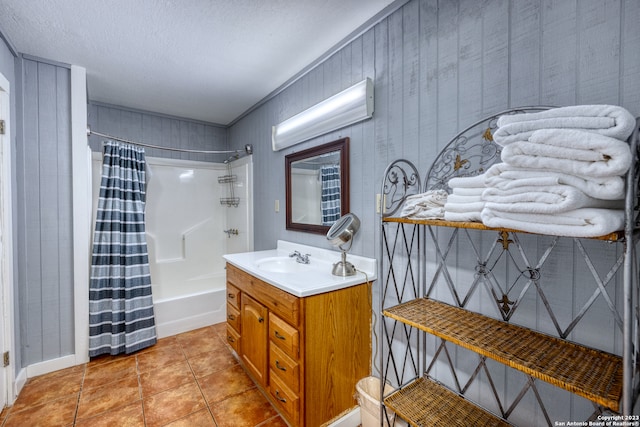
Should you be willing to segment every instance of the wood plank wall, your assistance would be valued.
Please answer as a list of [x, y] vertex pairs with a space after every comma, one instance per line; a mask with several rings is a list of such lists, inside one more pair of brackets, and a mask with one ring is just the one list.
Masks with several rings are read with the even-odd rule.
[[[435, 154], [458, 129], [485, 115], [512, 106], [538, 104], [614, 103], [640, 115], [640, 5], [637, 0], [412, 0], [238, 122], [228, 131], [195, 124], [177, 124], [166, 118], [103, 106], [90, 108], [90, 124], [99, 131], [129, 138], [203, 147], [217, 150], [230, 144], [238, 149], [247, 143], [254, 144], [255, 202], [255, 248], [272, 248], [278, 238], [328, 248], [323, 236], [285, 231], [284, 208], [275, 213], [274, 200], [284, 201], [284, 155], [348, 135], [351, 139], [351, 210], [360, 216], [363, 226], [351, 252], [379, 258], [379, 234], [375, 203], [382, 172], [389, 162], [402, 156], [412, 160], [425, 171]], [[17, 257], [19, 336], [22, 366], [72, 353], [73, 335], [71, 256], [71, 189], [68, 117], [68, 68], [31, 60], [21, 60], [15, 79], [21, 82], [23, 100], [17, 101], [22, 118], [17, 127], [16, 168], [17, 194], [16, 220]], [[279, 152], [270, 151], [271, 126], [368, 76], [375, 81], [376, 110], [373, 119]], [[581, 293], [578, 282], [568, 295], [562, 294], [559, 299], [576, 306]]]
[[21, 357], [16, 361], [19, 367], [72, 354], [74, 350], [72, 214], [71, 139], [70, 119], [70, 68], [59, 65], [19, 58], [21, 89], [19, 125], [15, 155], [16, 197], [15, 218], [16, 259], [17, 303], [16, 346]]
[[[16, 339], [17, 370], [35, 363], [54, 359], [74, 353], [73, 271], [71, 175], [70, 102], [70, 69], [64, 66], [31, 59], [20, 59], [22, 93], [19, 143], [16, 150], [17, 215], [15, 215], [17, 280]], [[95, 130], [128, 139], [163, 146], [205, 150], [227, 150], [227, 129], [211, 124], [100, 104], [90, 104], [88, 124]], [[146, 149], [147, 156], [222, 162], [228, 155], [195, 154], [153, 149]], [[95, 151], [101, 151], [101, 138], [92, 135], [89, 143]]]
[[[227, 128], [213, 124], [143, 111], [129, 109], [116, 106], [90, 102], [88, 113], [88, 123], [91, 129], [98, 132], [134, 141], [165, 147], [198, 150], [228, 150]], [[145, 156], [216, 162], [223, 162], [229, 155], [213, 154], [188, 153], [150, 148], [145, 148]], [[104, 138], [93, 135], [88, 140], [93, 151], [103, 152], [101, 142]]]
[[[438, 151], [457, 130], [487, 115], [510, 107], [541, 104], [556, 105], [603, 103], [621, 105], [640, 116], [640, 30], [636, 24], [640, 11], [640, 4], [634, 0], [412, 0], [232, 126], [230, 130], [230, 142], [235, 148], [251, 142], [255, 148], [255, 249], [272, 248], [278, 238], [325, 246], [324, 237], [285, 230], [284, 208], [276, 214], [273, 201], [285, 199], [283, 169], [284, 155], [346, 136], [351, 137], [351, 208], [361, 219], [366, 230], [354, 242], [353, 252], [369, 256], [377, 255], [377, 218], [374, 209], [382, 172], [390, 161], [403, 156], [412, 160], [425, 172]], [[364, 78], [372, 77], [375, 87], [375, 110], [373, 119], [278, 152], [271, 151], [271, 126], [293, 115]]]
[[[274, 200], [284, 201], [284, 155], [347, 136], [351, 138], [351, 210], [362, 219], [362, 227], [350, 252], [381, 259], [380, 236], [375, 201], [385, 167], [396, 158], [410, 159], [424, 175], [439, 151], [458, 130], [485, 116], [512, 107], [530, 105], [614, 104], [623, 106], [637, 117], [640, 113], [640, 2], [634, 0], [412, 0], [233, 125], [230, 130], [231, 146], [254, 143], [255, 249], [273, 248], [278, 238], [329, 248], [324, 236], [286, 231], [284, 209], [275, 213]], [[375, 118], [278, 152], [271, 151], [271, 126], [366, 77], [373, 78], [375, 89]], [[570, 242], [559, 245], [555, 255], [545, 263], [545, 291], [560, 324], [565, 327], [593, 292], [590, 274], [576, 247]], [[620, 334], [603, 299], [599, 297], [569, 338], [617, 353], [621, 352]], [[572, 420], [583, 420], [583, 414], [594, 410], [584, 399], [567, 397], [552, 386], [539, 385], [553, 414]], [[554, 334], [555, 329], [543, 305], [530, 290], [514, 321]], [[475, 259], [469, 251], [459, 250], [452, 255], [454, 280], [473, 279]], [[528, 392], [522, 411], [515, 419], [527, 420], [527, 425], [547, 425], [542, 413], [536, 409], [535, 396]], [[610, 265], [621, 250], [605, 245], [586, 245], [597, 266]], [[506, 373], [498, 376], [498, 392], [510, 403], [523, 381]], [[523, 237], [525, 249], [531, 259], [541, 256], [548, 243], [548, 238]], [[619, 278], [607, 288], [616, 305], [622, 298]], [[487, 311], [491, 305], [481, 297], [471, 305], [480, 311]], [[486, 389], [475, 387], [470, 391], [472, 398], [486, 399]], [[453, 358], [464, 363], [471, 356], [455, 352]], [[378, 283], [374, 288], [374, 307], [378, 306]], [[439, 294], [446, 300], [446, 287]]]

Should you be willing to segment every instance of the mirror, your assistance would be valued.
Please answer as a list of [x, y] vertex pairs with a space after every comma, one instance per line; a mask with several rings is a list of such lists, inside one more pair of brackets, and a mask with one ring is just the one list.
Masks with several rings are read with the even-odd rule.
[[285, 156], [286, 188], [286, 229], [326, 234], [330, 228], [338, 219], [349, 211], [349, 153], [348, 148], [349, 138], [344, 138], [333, 142]]
[[[346, 260], [346, 254], [352, 245], [354, 237], [360, 227], [360, 220], [354, 213], [348, 213], [340, 218], [332, 225], [327, 234], [327, 240], [333, 245], [339, 247], [342, 253], [340, 261], [334, 264], [332, 274], [339, 276], [351, 276], [356, 274], [356, 270], [355, 266]], [[342, 246], [348, 244], [347, 248]]]

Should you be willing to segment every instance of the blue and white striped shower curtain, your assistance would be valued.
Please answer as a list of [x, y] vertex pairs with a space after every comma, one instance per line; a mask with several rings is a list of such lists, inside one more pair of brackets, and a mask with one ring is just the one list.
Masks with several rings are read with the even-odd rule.
[[107, 141], [104, 146], [104, 157], [95, 231], [94, 236], [90, 283], [89, 306], [90, 324], [89, 357], [107, 354], [131, 353], [155, 344], [157, 340], [151, 290], [151, 282], [145, 230], [145, 214], [146, 190], [144, 149], [129, 144]]
[[340, 167], [337, 165], [326, 165], [321, 167], [320, 173], [321, 179], [321, 207], [322, 225], [331, 225], [340, 218], [341, 214], [340, 185]]

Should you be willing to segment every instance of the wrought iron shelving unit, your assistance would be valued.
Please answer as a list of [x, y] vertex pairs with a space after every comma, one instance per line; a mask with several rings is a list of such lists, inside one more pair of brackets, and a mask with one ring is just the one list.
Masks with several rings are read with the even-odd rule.
[[[419, 172], [410, 161], [402, 159], [392, 162], [385, 171], [382, 184], [384, 207], [381, 217], [380, 310], [382, 317], [380, 324], [382, 384], [390, 384], [394, 391], [382, 397], [381, 417], [391, 426], [394, 413], [412, 426], [540, 424], [555, 425], [558, 408], [566, 404], [543, 399], [549, 384], [584, 398], [570, 409], [592, 420], [603, 414], [632, 415], [640, 386], [638, 276], [636, 247], [640, 236], [638, 229], [638, 168], [635, 160], [626, 178], [625, 229], [596, 239], [538, 235], [515, 230], [489, 228], [480, 223], [398, 218], [398, 213], [407, 196], [432, 189], [447, 189], [450, 177], [479, 175], [500, 159], [500, 149], [491, 139], [498, 118], [504, 114], [544, 110], [550, 107], [523, 107], [498, 113], [466, 128], [449, 142], [434, 161], [422, 185]], [[584, 295], [577, 301], [554, 301], [554, 290], [578, 282]], [[607, 321], [597, 322], [590, 318], [594, 306], [611, 313]], [[632, 152], [638, 159], [639, 119], [634, 133], [629, 140]], [[589, 331], [579, 330], [587, 323]]]

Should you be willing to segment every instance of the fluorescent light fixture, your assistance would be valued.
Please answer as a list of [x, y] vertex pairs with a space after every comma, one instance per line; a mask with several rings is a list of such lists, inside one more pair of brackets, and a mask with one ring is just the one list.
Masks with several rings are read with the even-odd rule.
[[372, 117], [374, 107], [373, 94], [373, 84], [370, 78], [366, 79], [335, 95], [288, 119], [272, 128], [272, 146], [274, 152], [296, 144]]

